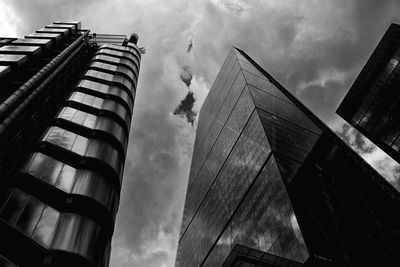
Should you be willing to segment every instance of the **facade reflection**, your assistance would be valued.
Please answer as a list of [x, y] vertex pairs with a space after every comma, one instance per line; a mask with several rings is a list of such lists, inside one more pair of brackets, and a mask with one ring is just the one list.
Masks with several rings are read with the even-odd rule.
[[[398, 244], [390, 234], [400, 229], [400, 212], [393, 207], [400, 202], [399, 193], [350, 149], [314, 115], [241, 50], [232, 48], [218, 75], [200, 112], [181, 228], [180, 238], [175, 266], [309, 266], [367, 266], [368, 262], [380, 266], [396, 266], [400, 258], [393, 250], [387, 251], [385, 245], [397, 248]], [[384, 245], [373, 243], [378, 234], [389, 242]], [[376, 253], [363, 260], [358, 253], [363, 250]], [[350, 189], [361, 191], [352, 198], [347, 195]], [[393, 216], [390, 224], [386, 223], [385, 216]], [[384, 228], [379, 230], [378, 225], [385, 224]], [[346, 216], [352, 216], [346, 222]]]

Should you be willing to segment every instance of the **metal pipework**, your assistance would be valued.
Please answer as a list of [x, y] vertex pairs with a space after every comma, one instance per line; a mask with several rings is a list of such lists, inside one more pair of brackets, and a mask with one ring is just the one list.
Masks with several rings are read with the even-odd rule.
[[[87, 29], [82, 35], [47, 64], [37, 73], [33, 76], [2, 103], [0, 105], [0, 135], [2, 135], [6, 129], [12, 122], [24, 109], [35, 96], [50, 82], [52, 78], [60, 72], [63, 68], [80, 50], [86, 42], [86, 38], [89, 32]], [[39, 87], [35, 88], [43, 79], [45, 79]], [[23, 103], [17, 106], [19, 102]]]

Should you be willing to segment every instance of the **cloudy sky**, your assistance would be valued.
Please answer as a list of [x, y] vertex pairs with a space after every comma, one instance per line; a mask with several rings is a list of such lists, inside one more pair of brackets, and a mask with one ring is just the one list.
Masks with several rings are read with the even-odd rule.
[[139, 46], [145, 46], [147, 51], [142, 60], [129, 147], [120, 206], [113, 243], [111, 266], [173, 267], [197, 121], [197, 114], [231, 46], [237, 46], [246, 52], [346, 140], [358, 152], [390, 181], [395, 185], [400, 175], [400, 167], [337, 116], [335, 110], [391, 22], [400, 22], [400, 2], [396, 0], [302, 0], [194, 0], [190, 1], [170, 0], [114, 0], [0, 0], [0, 36], [23, 36], [55, 20], [81, 20], [83, 27], [99, 33], [139, 33]]

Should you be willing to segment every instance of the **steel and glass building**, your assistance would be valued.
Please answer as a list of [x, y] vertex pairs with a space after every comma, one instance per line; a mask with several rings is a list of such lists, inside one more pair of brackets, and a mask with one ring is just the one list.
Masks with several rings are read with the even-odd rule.
[[344, 143], [323, 123], [263, 69], [241, 50], [232, 47], [200, 111], [177, 254], [176, 267], [202, 267], [299, 266], [400, 266], [400, 197], [399, 192]]
[[81, 27], [81, 22], [57, 21], [21, 38], [1, 38], [0, 47], [0, 238], [0, 266], [108, 266], [115, 219], [118, 208], [124, 164], [127, 148], [141, 57], [140, 50], [137, 45], [137, 36], [95, 34]]
[[394, 159], [400, 163], [400, 63], [400, 24], [391, 24], [353, 84], [349, 91], [338, 108], [336, 113], [339, 115]]

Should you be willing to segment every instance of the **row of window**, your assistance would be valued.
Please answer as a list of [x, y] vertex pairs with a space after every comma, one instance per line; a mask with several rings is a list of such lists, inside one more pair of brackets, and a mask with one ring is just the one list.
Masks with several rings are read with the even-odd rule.
[[136, 77], [139, 70], [138, 71], [138, 66], [131, 61], [125, 58], [121, 58], [109, 56], [105, 54], [97, 54], [93, 57], [93, 61], [97, 61], [109, 63], [109, 64], [120, 65], [124, 66], [128, 68], [133, 72], [133, 76]]
[[38, 33], [55, 33], [60, 34], [64, 37], [69, 37], [70, 33], [71, 32], [67, 29], [57, 28], [43, 28], [35, 31]]
[[128, 51], [124, 51], [118, 50], [112, 48], [106, 47], [100, 47], [98, 51], [97, 50], [96, 55], [101, 54], [102, 54], [113, 57], [117, 57], [119, 58], [128, 60], [135, 64], [139, 69], [140, 65], [140, 58], [132, 55], [133, 54]]
[[111, 98], [117, 101], [126, 106], [130, 114], [132, 112], [133, 108], [134, 97], [132, 93], [121, 88], [116, 86], [112, 86], [102, 83], [85, 79], [78, 83], [77, 88], [78, 90], [82, 90], [87, 93], [90, 93], [101, 98], [106, 99]]
[[135, 45], [131, 43], [128, 43], [127, 46], [121, 46], [112, 44], [108, 44], [102, 45], [99, 49], [107, 48], [109, 49], [118, 51], [123, 52], [128, 52], [135, 56], [137, 59], [138, 60], [140, 61], [141, 57], [141, 54], [139, 48]]
[[[67, 29], [41, 29], [33, 33], [29, 34], [25, 36], [25, 39], [18, 39], [11, 42], [7, 45], [1, 47], [0, 50], [1, 54], [0, 59], [4, 65], [11, 66], [21, 66], [28, 62], [33, 56], [37, 56], [41, 54], [43, 50], [49, 49], [53, 45], [60, 43], [63, 38], [69, 35]], [[0, 77], [9, 73], [11, 69], [3, 69], [3, 67], [0, 71]]]
[[107, 165], [112, 168], [119, 178], [122, 176], [123, 163], [123, 159], [115, 148], [108, 143], [101, 140], [88, 138], [80, 135], [68, 130], [61, 128], [57, 126], [52, 126], [46, 131], [45, 135], [42, 139], [42, 142], [46, 142], [54, 145], [65, 150], [72, 152], [82, 157], [93, 159], [95, 159]]
[[120, 75], [124, 76], [129, 79], [133, 81], [132, 77], [135, 77], [133, 71], [123, 65], [115, 65], [107, 63], [95, 61], [93, 61], [89, 66], [90, 69], [95, 69], [109, 73], [117, 73]]
[[90, 113], [83, 111], [70, 107], [64, 107], [56, 118], [65, 120], [88, 128], [97, 131], [101, 134], [109, 136], [110, 134], [113, 138], [112, 142], [117, 142], [117, 144], [121, 146], [122, 149], [125, 153], [127, 148], [128, 138], [127, 133], [121, 125], [114, 120], [109, 117], [103, 116], [96, 116]]
[[124, 87], [129, 90], [132, 88], [136, 87], [136, 84], [124, 77], [124, 76], [112, 74], [97, 70], [93, 70], [89, 69], [85, 74], [84, 72], [84, 78], [93, 78], [98, 81], [107, 83], [111, 85], [123, 86]]
[[[95, 56], [103, 56], [103, 58], [114, 58], [118, 60], [119, 62], [118, 64], [124, 64], [129, 66], [134, 71], [135, 75], [136, 79], [137, 77], [138, 71], [135, 70], [138, 70], [140, 65], [138, 60], [136, 58], [130, 57], [129, 58], [130, 54], [124, 54], [120, 52], [107, 49], [103, 49], [96, 52]], [[107, 62], [111, 64], [117, 64], [112, 61], [114, 61], [115, 60], [111, 61]], [[97, 57], [96, 60], [98, 60]], [[102, 59], [105, 60], [107, 59]]]
[[93, 262], [97, 261], [97, 256], [100, 249], [104, 248], [107, 241], [102, 227], [88, 217], [76, 214], [61, 212], [55, 209], [38, 199], [18, 189], [13, 189], [9, 194], [8, 198], [1, 208], [0, 213], [0, 218], [26, 236], [30, 238], [43, 247], [48, 249], [65, 251], [80, 255]]
[[96, 110], [103, 114], [105, 113], [114, 114], [118, 121], [122, 121], [122, 124], [125, 129], [129, 129], [131, 121], [131, 115], [129, 111], [122, 105], [116, 101], [112, 99], [105, 99], [91, 95], [80, 92], [74, 92], [68, 99], [69, 105], [74, 105], [72, 104], [78, 105], [84, 108], [91, 110]]
[[399, 111], [399, 105], [394, 101], [385, 101], [388, 99], [398, 99], [399, 96], [396, 84], [398, 84], [400, 77], [400, 50], [399, 48], [382, 71], [379, 76], [370, 87], [362, 102], [351, 119], [354, 124], [365, 131], [370, 134], [371, 137], [379, 140], [395, 151], [400, 151], [400, 129], [398, 126], [399, 118], [397, 115]]
[[111, 183], [110, 178], [91, 170], [76, 168], [42, 153], [37, 152], [32, 154], [31, 154], [24, 167], [22, 168], [21, 173], [29, 174], [30, 175], [69, 194], [75, 194], [85, 196], [94, 199], [103, 205], [110, 213], [114, 218], [116, 213], [118, 204], [118, 195], [117, 191]]
[[114, 45], [104, 45], [100, 47], [97, 53], [100, 53], [105, 52], [110, 54], [113, 56], [117, 56], [121, 58], [125, 58], [129, 60], [134, 61], [138, 68], [140, 66], [140, 62], [141, 56], [140, 52], [138, 52], [138, 50], [133, 49], [129, 47], [125, 47], [123, 48], [118, 46], [118, 47]]

